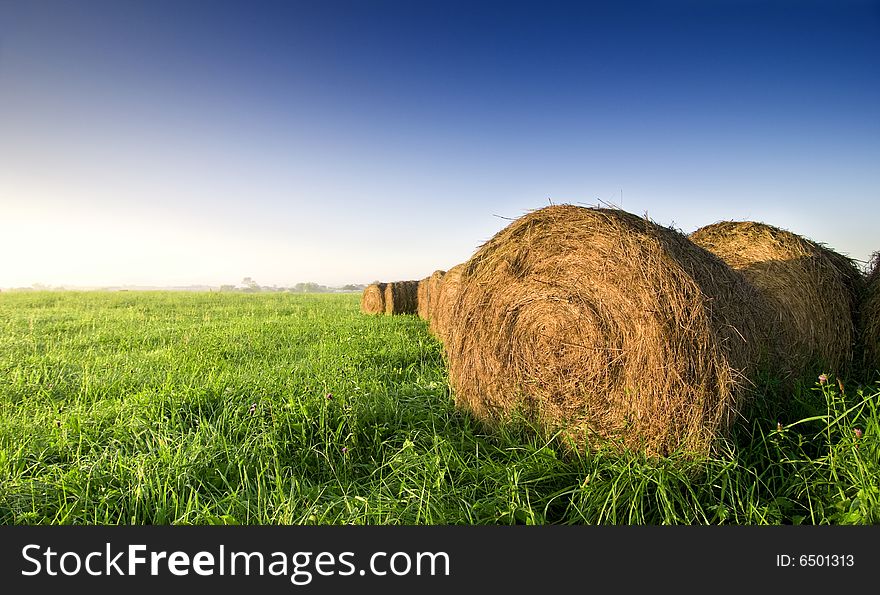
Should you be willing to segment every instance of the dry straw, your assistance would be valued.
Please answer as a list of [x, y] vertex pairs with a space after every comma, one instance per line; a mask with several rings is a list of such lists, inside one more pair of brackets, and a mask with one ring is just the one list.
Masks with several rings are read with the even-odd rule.
[[418, 309], [418, 281], [398, 281], [386, 284], [384, 295], [385, 309], [385, 313], [390, 315], [395, 314], [416, 314]]
[[362, 295], [361, 306], [362, 312], [369, 314], [380, 314], [385, 312], [385, 297], [386, 283], [374, 283], [365, 288]]
[[874, 254], [867, 278], [867, 287], [861, 307], [861, 318], [862, 344], [864, 356], [864, 365], [868, 374], [880, 373], [880, 251]]
[[433, 299], [431, 304], [430, 319], [430, 331], [439, 339], [445, 342], [449, 326], [456, 315], [454, 304], [459, 290], [462, 270], [465, 264], [460, 264], [453, 267], [444, 274], [434, 277], [434, 287], [432, 291]]
[[437, 325], [445, 338], [452, 386], [457, 404], [488, 422], [502, 421], [519, 410], [551, 429], [558, 429], [578, 447], [608, 444], [662, 455], [678, 449], [698, 454], [709, 452], [718, 435], [727, 432], [751, 392], [749, 379], [760, 369], [766, 309], [755, 289], [718, 258], [694, 244], [678, 232], [623, 211], [562, 205], [536, 210], [512, 223], [481, 247], [460, 269], [460, 286], [451, 303], [437, 310], [455, 314]]
[[762, 223], [725, 221], [706, 226], [690, 235], [692, 241], [717, 255], [746, 277], [773, 306], [774, 338], [776, 354], [776, 367], [783, 375], [795, 378], [809, 376], [828, 371], [843, 374], [850, 369], [856, 334], [856, 317], [858, 302], [864, 283], [861, 273], [851, 260], [821, 245], [788, 231]]

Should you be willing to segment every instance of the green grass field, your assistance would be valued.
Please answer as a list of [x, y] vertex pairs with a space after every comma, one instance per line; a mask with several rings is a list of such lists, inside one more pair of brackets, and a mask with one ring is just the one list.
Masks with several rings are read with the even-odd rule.
[[441, 346], [428, 332], [425, 322], [413, 316], [377, 317], [359, 314], [359, 295], [314, 295], [210, 293], [33, 293], [0, 293], [0, 523], [9, 524], [486, 524], [539, 523], [737, 524], [820, 523], [880, 523], [880, 389], [848, 378], [842, 395], [836, 380], [802, 389], [784, 413], [766, 404], [755, 409], [715, 459], [693, 462], [679, 456], [657, 461], [605, 453], [579, 456], [564, 454], [557, 442], [522, 425], [491, 432], [454, 408], [446, 380]]

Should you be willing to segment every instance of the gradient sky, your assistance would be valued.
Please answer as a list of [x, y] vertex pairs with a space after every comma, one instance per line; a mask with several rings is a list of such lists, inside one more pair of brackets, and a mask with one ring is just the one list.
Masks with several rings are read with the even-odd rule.
[[237, 283], [246, 275], [265, 285], [311, 281], [331, 285], [422, 277], [461, 262], [512, 218], [550, 203], [607, 201], [686, 232], [725, 218], [761, 220], [797, 232], [863, 261], [880, 248], [880, 3], [865, 1], [808, 2], [695, 1], [580, 3], [320, 1], [300, 2], [90, 1], [62, 2], [0, 0], [0, 286]]

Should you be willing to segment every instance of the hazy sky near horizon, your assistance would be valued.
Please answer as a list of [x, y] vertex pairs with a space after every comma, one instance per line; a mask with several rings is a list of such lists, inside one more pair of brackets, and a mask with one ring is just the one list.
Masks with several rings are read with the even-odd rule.
[[594, 204], [604, 200], [687, 232], [722, 219], [752, 219], [785, 227], [863, 261], [880, 248], [880, 1], [695, 1], [579, 3], [327, 1], [294, 2], [99, 1], [0, 1], [0, 286], [237, 283], [246, 275], [265, 285], [312, 281], [329, 285], [423, 277], [467, 259], [477, 247], [519, 215], [552, 202]]

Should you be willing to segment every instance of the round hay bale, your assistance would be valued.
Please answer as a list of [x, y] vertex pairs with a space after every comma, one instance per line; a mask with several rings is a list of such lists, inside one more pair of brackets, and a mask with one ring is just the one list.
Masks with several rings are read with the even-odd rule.
[[431, 321], [432, 316], [431, 311], [436, 298], [439, 285], [445, 272], [441, 270], [435, 270], [432, 274], [419, 282], [418, 295], [418, 313], [421, 318]]
[[874, 254], [867, 278], [867, 284], [860, 310], [860, 325], [862, 336], [863, 362], [865, 370], [870, 375], [880, 373], [880, 251]]
[[433, 317], [433, 312], [438, 295], [440, 284], [445, 273], [443, 270], [435, 270], [426, 280], [426, 295], [428, 302], [425, 307], [426, 316], [424, 318], [430, 322]]
[[727, 431], [750, 393], [750, 379], [762, 362], [760, 297], [741, 275], [676, 231], [620, 210], [561, 205], [543, 208], [518, 219], [487, 242], [461, 267], [460, 289], [448, 310], [453, 311], [446, 343], [450, 378], [457, 404], [487, 422], [499, 422], [518, 410], [551, 430], [558, 429], [578, 448], [603, 444], [660, 455], [680, 450], [699, 454], [709, 452], [718, 435]]
[[418, 282], [417, 297], [417, 315], [424, 320], [428, 320], [429, 302], [429, 293], [428, 295], [430, 277], [426, 277]]
[[397, 314], [416, 314], [418, 307], [418, 281], [398, 281], [396, 282], [388, 283], [385, 288], [385, 313], [390, 315]]
[[386, 283], [374, 283], [365, 288], [362, 295], [361, 306], [362, 312], [369, 314], [379, 314], [385, 312], [385, 297]]
[[448, 329], [455, 315], [453, 307], [460, 287], [462, 270], [465, 264], [460, 264], [455, 266], [438, 278], [431, 308], [430, 330], [440, 341], [445, 343]]
[[856, 336], [856, 314], [864, 280], [853, 261], [819, 244], [786, 230], [762, 223], [724, 221], [701, 228], [689, 236], [692, 241], [715, 254], [744, 275], [764, 296], [773, 308], [774, 330], [779, 372], [792, 378], [805, 378], [826, 371], [842, 374], [850, 369]]

